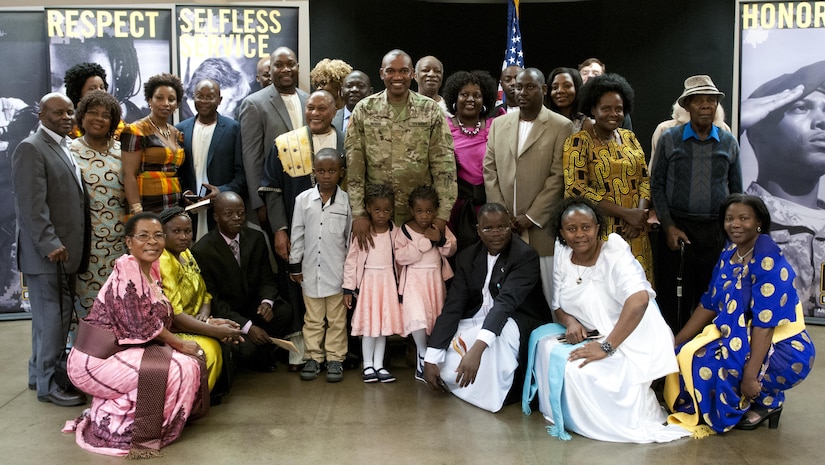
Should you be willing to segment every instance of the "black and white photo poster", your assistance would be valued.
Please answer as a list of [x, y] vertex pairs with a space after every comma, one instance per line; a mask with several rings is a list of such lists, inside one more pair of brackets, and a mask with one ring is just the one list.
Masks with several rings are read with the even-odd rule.
[[772, 219], [771, 235], [781, 248], [797, 274], [795, 282], [806, 317], [825, 323], [825, 285], [823, 269], [825, 265], [825, 203], [822, 192], [822, 178], [825, 174], [825, 55], [821, 46], [825, 41], [825, 2], [739, 2], [739, 113], [738, 124], [742, 153], [743, 182], [746, 192], [761, 197], [768, 207]]
[[256, 79], [256, 71], [259, 60], [268, 56], [279, 46], [288, 46], [299, 56], [298, 41], [299, 7], [268, 7], [236, 6], [226, 7], [176, 6], [177, 44], [178, 68], [185, 90], [185, 97], [181, 107], [181, 120], [191, 117], [195, 112], [193, 98], [194, 88], [198, 81], [209, 78], [217, 81], [221, 88], [222, 102], [218, 109], [218, 113], [235, 119], [242, 100], [249, 94], [260, 89]]
[[64, 92], [63, 78], [66, 70], [76, 64], [86, 62], [98, 63], [106, 70], [109, 91], [122, 105], [124, 122], [130, 123], [147, 115], [148, 109], [142, 85], [150, 77], [161, 72], [171, 72], [171, 42], [172, 34], [171, 11], [167, 9], [90, 9], [46, 9], [46, 30], [49, 47], [49, 66], [51, 74], [51, 90]]

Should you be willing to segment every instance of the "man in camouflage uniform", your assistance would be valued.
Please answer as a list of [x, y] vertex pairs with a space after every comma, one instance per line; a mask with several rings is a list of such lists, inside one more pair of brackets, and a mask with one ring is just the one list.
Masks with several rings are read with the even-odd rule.
[[363, 248], [371, 241], [369, 218], [363, 203], [366, 184], [387, 183], [395, 188], [394, 222], [400, 225], [412, 218], [407, 206], [409, 193], [418, 185], [431, 184], [439, 194], [440, 205], [435, 225], [444, 230], [457, 195], [456, 172], [453, 141], [443, 114], [435, 102], [409, 89], [413, 72], [410, 55], [400, 50], [393, 50], [384, 55], [380, 73], [387, 89], [365, 98], [354, 108], [346, 134], [345, 149], [347, 155], [348, 191], [353, 217], [353, 233]]

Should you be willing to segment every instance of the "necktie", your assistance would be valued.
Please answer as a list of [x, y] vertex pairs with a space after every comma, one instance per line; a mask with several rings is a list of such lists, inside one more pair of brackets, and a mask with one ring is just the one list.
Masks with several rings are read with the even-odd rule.
[[74, 157], [71, 152], [69, 146], [67, 139], [65, 137], [60, 140], [59, 144], [62, 150], [70, 165], [74, 170], [77, 181], [82, 187], [82, 179], [80, 171], [78, 166], [75, 162]]
[[239, 243], [237, 239], [233, 239], [230, 243], [229, 245], [235, 259], [239, 266], [240, 266], [241, 263], [240, 258], [240, 252]]

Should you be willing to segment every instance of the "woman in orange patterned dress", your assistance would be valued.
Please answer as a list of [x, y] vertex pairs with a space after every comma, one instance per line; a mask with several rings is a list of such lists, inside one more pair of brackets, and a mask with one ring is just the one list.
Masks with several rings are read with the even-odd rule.
[[126, 126], [120, 136], [122, 155], [123, 183], [131, 214], [143, 211], [159, 212], [167, 208], [180, 205], [182, 200], [182, 192], [177, 172], [184, 159], [184, 151], [182, 147], [182, 134], [168, 122], [182, 100], [183, 94], [183, 87], [179, 78], [171, 74], [165, 73], [151, 77], [144, 85], [144, 94], [150, 109], [150, 115]]
[[608, 233], [618, 233], [630, 244], [632, 253], [642, 265], [649, 281], [653, 284], [652, 251], [647, 231], [648, 207], [650, 199], [649, 173], [645, 161], [645, 155], [634, 133], [621, 128], [625, 113], [630, 113], [633, 105], [634, 91], [623, 77], [616, 74], [607, 74], [591, 78], [590, 83], [581, 89], [579, 101], [580, 111], [595, 121], [592, 127], [580, 131], [570, 136], [565, 142], [563, 159], [566, 197], [582, 196], [596, 202], [606, 218], [607, 225], [602, 240], [606, 240]]

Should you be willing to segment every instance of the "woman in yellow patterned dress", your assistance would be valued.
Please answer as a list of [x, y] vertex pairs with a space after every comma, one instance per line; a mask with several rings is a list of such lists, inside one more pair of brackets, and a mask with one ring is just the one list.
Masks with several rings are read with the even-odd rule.
[[165, 73], [151, 77], [144, 85], [144, 94], [150, 109], [150, 115], [126, 126], [120, 136], [122, 153], [123, 183], [131, 214], [146, 210], [158, 213], [164, 209], [181, 204], [183, 194], [177, 173], [184, 160], [184, 151], [181, 145], [183, 136], [174, 126], [168, 123], [169, 119], [177, 109], [183, 96], [183, 87], [179, 78], [171, 74]]
[[173, 312], [173, 331], [182, 339], [195, 340], [205, 353], [206, 366], [208, 370], [208, 382], [210, 393], [214, 388], [223, 368], [222, 348], [219, 342], [234, 343], [242, 341], [242, 333], [237, 322], [220, 318], [211, 318], [211, 296], [207, 291], [197, 263], [189, 250], [192, 240], [192, 221], [183, 208], [176, 206], [162, 211], [160, 216], [166, 238], [165, 249], [160, 258], [160, 270], [164, 294], [171, 304]]
[[565, 142], [563, 160], [566, 197], [582, 196], [596, 202], [607, 220], [603, 241], [611, 233], [618, 233], [629, 243], [633, 254], [641, 264], [649, 281], [653, 284], [652, 251], [647, 232], [648, 206], [650, 199], [649, 175], [643, 150], [633, 132], [620, 128], [626, 114], [632, 110], [634, 91], [623, 77], [616, 74], [606, 74], [592, 78], [580, 91], [580, 111], [595, 121], [593, 126], [571, 135]]

